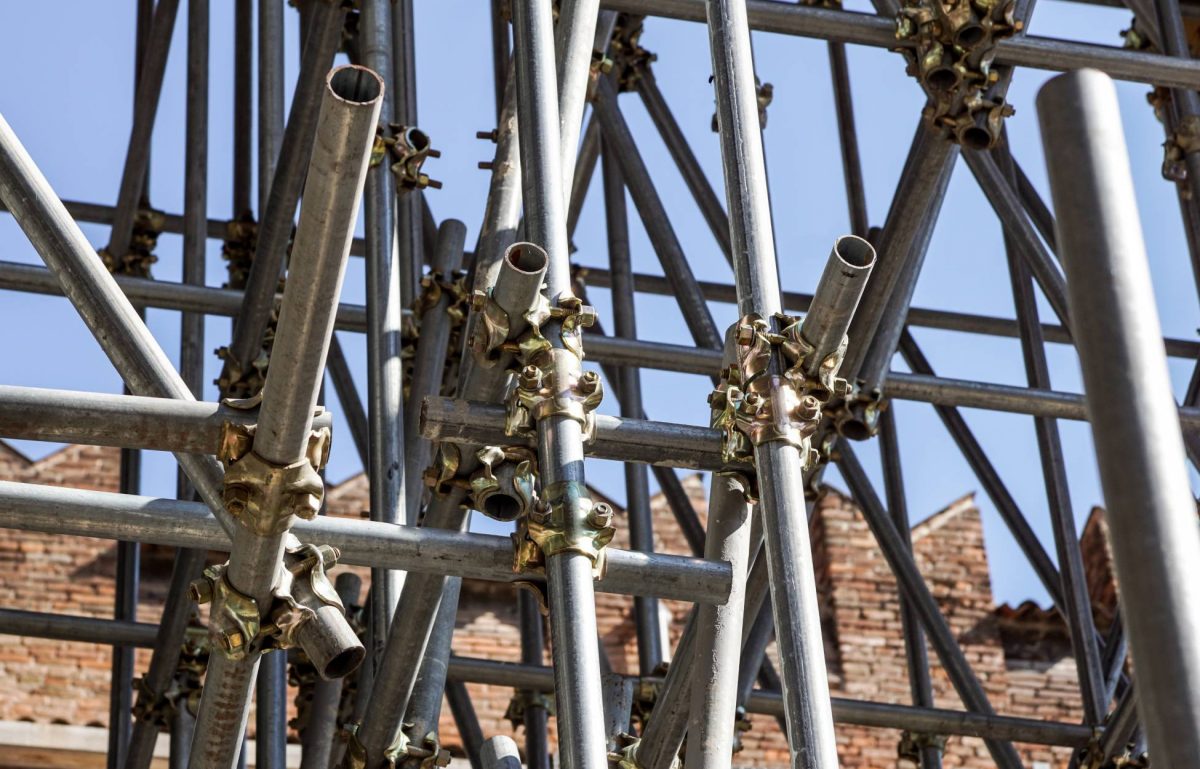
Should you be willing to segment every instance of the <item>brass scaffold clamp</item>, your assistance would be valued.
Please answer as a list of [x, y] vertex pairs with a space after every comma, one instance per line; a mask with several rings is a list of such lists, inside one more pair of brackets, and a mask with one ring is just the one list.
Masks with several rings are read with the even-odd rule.
[[[133, 716], [140, 721], [154, 725], [161, 731], [169, 730], [174, 715], [185, 710], [194, 715], [198, 710], [201, 688], [201, 681], [206, 671], [209, 652], [202, 626], [188, 624], [175, 671], [166, 690], [157, 694], [143, 677], [134, 678], [133, 686], [138, 696], [132, 710]], [[192, 622], [199, 622], [193, 609]]]
[[779, 314], [770, 320], [751, 313], [738, 321], [734, 326], [735, 362], [723, 369], [720, 383], [709, 397], [713, 427], [723, 432], [722, 456], [725, 463], [732, 465], [753, 465], [755, 447], [770, 442], [784, 442], [798, 449], [806, 468], [814, 467], [820, 460], [820, 453], [811, 444], [830, 398], [844, 396], [849, 389], [845, 380], [836, 377], [837, 363], [822, 362], [819, 376], [810, 379], [802, 370], [807, 355], [812, 354], [812, 348], [800, 335], [801, 319]]
[[997, 43], [1022, 30], [1023, 22], [1014, 18], [1015, 0], [904, 0], [896, 18], [896, 38], [909, 46], [901, 49], [908, 60], [908, 73], [922, 83], [932, 98], [925, 111], [926, 119], [949, 138], [967, 147], [978, 149], [991, 148], [999, 138], [1003, 119], [1013, 113], [1013, 108], [992, 88], [1000, 79], [992, 67]]
[[[519, 372], [507, 402], [505, 432], [509, 435], [531, 436], [540, 420], [553, 417], [567, 418], [578, 423], [586, 441], [594, 435], [594, 411], [603, 398], [602, 382], [596, 372], [584, 372], [581, 366], [583, 355], [581, 331], [595, 323], [595, 310], [574, 296], [566, 296], [554, 308], [544, 299], [525, 316], [530, 327], [518, 342]], [[548, 557], [564, 552], [573, 552], [587, 556], [592, 563], [594, 576], [602, 577], [605, 567], [605, 548], [615, 534], [612, 508], [607, 504], [593, 502], [586, 485], [576, 480], [564, 480], [543, 485], [540, 498], [525, 515], [518, 519], [518, 529], [514, 536], [514, 570], [518, 572], [542, 571]], [[549, 320], [557, 320], [562, 346], [555, 346], [541, 332]]]
[[[412, 740], [402, 731], [397, 740], [384, 754], [384, 766], [388, 769], [398, 769], [402, 767], [409, 769], [436, 769], [448, 766], [451, 760], [451, 755], [448, 750], [442, 748], [438, 736], [435, 732], [431, 732], [419, 741]], [[350, 769], [367, 769], [367, 753], [357, 736], [358, 724], [350, 724], [346, 726], [347, 742], [345, 765]]]
[[126, 253], [118, 257], [104, 247], [97, 252], [110, 274], [142, 278], [149, 278], [151, 274], [151, 265], [159, 260], [154, 253], [158, 238], [165, 225], [165, 215], [160, 211], [141, 207], [135, 215], [130, 242]]
[[392, 123], [378, 129], [369, 162], [371, 166], [376, 166], [386, 161], [395, 178], [397, 188], [407, 190], [431, 188], [442, 189], [442, 183], [429, 177], [422, 169], [427, 159], [441, 157], [441, 151], [432, 148], [431, 138], [417, 127]]
[[[335, 547], [302, 544], [288, 532], [293, 516], [311, 520], [319, 511], [323, 497], [323, 482], [318, 472], [329, 458], [330, 430], [326, 427], [311, 431], [306, 456], [297, 462], [282, 465], [271, 462], [252, 451], [256, 426], [225, 422], [218, 456], [226, 468], [223, 500], [226, 511], [248, 532], [259, 537], [286, 535], [283, 566], [269, 607], [259, 607], [257, 599], [238, 590], [227, 576], [228, 563], [208, 567], [201, 578], [191, 583], [191, 596], [199, 603], [211, 603], [210, 633], [215, 649], [232, 659], [241, 659], [253, 652], [294, 647], [306, 624], [315, 620], [322, 607], [335, 607], [341, 614], [345, 609], [325, 571], [336, 564], [339, 553]], [[244, 401], [224, 400], [228, 407], [250, 410], [259, 404], [262, 395]]]

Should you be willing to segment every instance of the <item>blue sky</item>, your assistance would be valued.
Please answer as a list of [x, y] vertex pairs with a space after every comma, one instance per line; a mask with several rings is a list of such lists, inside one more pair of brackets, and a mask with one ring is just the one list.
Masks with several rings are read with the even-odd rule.
[[[0, 109], [62, 198], [112, 204], [115, 200], [131, 122], [135, 2], [55, 2], [5, 6]], [[757, 73], [776, 88], [765, 134], [779, 264], [784, 288], [811, 292], [834, 238], [849, 232], [824, 41], [755, 33]], [[491, 145], [474, 137], [494, 125], [489, 19], [486, 0], [416, 0], [419, 123], [444, 155], [426, 167], [445, 187], [428, 195], [434, 215], [464, 220], [473, 244], [482, 217], [488, 176], [475, 165], [491, 157]], [[1012, 303], [999, 224], [963, 162], [958, 163], [916, 293], [916, 306], [1012, 317]], [[1118, 84], [1123, 117], [1161, 318], [1167, 335], [1195, 339], [1199, 309], [1172, 185], [1160, 178], [1162, 130], [1145, 101], [1148, 85]], [[6, 384], [117, 392], [121, 381], [65, 299], [1, 292], [0, 313], [9, 331], [0, 337]], [[849, 57], [871, 223], [882, 225], [924, 100], [897, 53], [851, 46]], [[722, 188], [717, 136], [710, 131], [713, 102], [706, 32], [696, 23], [650, 19], [642, 44], [659, 55], [654, 67], [661, 88], [715, 187]], [[929, 406], [899, 401], [896, 405], [911, 517], [917, 521], [980, 487]], [[729, 268], [635, 95], [621, 102], [677, 232], [699, 279], [729, 282]], [[1031, 418], [967, 410], [966, 417], [1048, 550], [1054, 551]], [[209, 215], [225, 219], [231, 214], [233, 3], [215, 1], [212, 5]], [[151, 199], [157, 209], [182, 211], [186, 7], [180, 12], [153, 144]], [[940, 375], [1020, 385], [1026, 380], [1017, 341], [918, 329], [917, 336]], [[1028, 28], [1035, 34], [1116, 45], [1131, 16], [1126, 11], [1042, 0]], [[986, 497], [980, 493], [996, 597], [1011, 602], [1046, 596]], [[705, 423], [707, 378], [647, 371], [642, 375], [647, 413], [656, 420]], [[1017, 113], [1007, 122], [1015, 155], [1048, 200], [1033, 101], [1038, 88], [1053, 72], [1019, 70], [1008, 96]], [[1077, 521], [1102, 501], [1087, 424], [1063, 421], [1061, 428]], [[690, 340], [671, 298], [644, 296], [638, 299], [640, 337], [685, 344]], [[607, 264], [602, 203], [597, 175], [575, 237], [578, 264], [598, 266]], [[339, 481], [361, 468], [333, 399], [336, 422], [329, 477]], [[174, 462], [167, 454], [146, 454], [143, 493], [174, 494]], [[1054, 388], [1078, 393], [1081, 387], [1076, 358], [1067, 346], [1048, 347]], [[0, 260], [41, 263], [10, 217], [0, 214]], [[147, 322], [170, 357], [178, 359], [178, 314], [150, 309]], [[617, 501], [624, 497], [621, 465], [597, 460], [589, 464], [589, 480]], [[661, 268], [636, 217], [630, 216], [635, 271], [661, 274]], [[180, 236], [162, 236], [154, 276], [179, 281]], [[365, 397], [365, 336], [341, 334]], [[364, 301], [363, 261], [352, 257], [344, 289], [345, 301]], [[288, 94], [297, 69], [297, 16], [287, 9]], [[219, 287], [226, 278], [218, 241], [209, 241], [208, 284]], [[228, 343], [229, 320], [209, 319], [206, 348]], [[1180, 396], [1192, 369], [1188, 361], [1171, 361], [1172, 383]], [[877, 449], [862, 445], [858, 453], [878, 482]], [[711, 305], [721, 328], [737, 319], [732, 305]], [[35, 458], [54, 450], [53, 444], [18, 442], [19, 448]], [[107, 242], [107, 227], [82, 225], [97, 247]], [[609, 317], [607, 292], [594, 288], [590, 295], [603, 317]], [[868, 11], [866, 0], [852, 0], [848, 9]], [[208, 381], [217, 374], [217, 359], [208, 358]], [[826, 480], [842, 487], [835, 470]], [[1043, 321], [1053, 317], [1042, 301]]]

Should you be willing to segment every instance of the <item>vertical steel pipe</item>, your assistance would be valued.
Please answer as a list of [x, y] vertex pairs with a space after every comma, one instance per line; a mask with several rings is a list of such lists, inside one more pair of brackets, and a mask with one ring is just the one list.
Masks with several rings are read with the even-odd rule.
[[445, 690], [447, 673], [462, 581], [460, 578], [452, 577], [445, 580], [432, 632], [423, 655], [405, 718], [404, 732], [410, 744], [425, 747], [427, 736], [437, 737], [441, 711]]
[[[341, 67], [328, 75], [293, 253], [292, 280], [285, 291], [271, 365], [266, 378], [252, 449], [254, 456], [274, 467], [286, 467], [304, 460], [334, 318], [379, 110], [383, 83], [372, 71], [358, 67]], [[234, 765], [249, 706], [249, 688], [254, 680], [260, 654], [252, 651], [239, 658], [213, 653], [198, 714], [191, 769], [221, 769]], [[284, 518], [284, 525], [259, 532], [241, 518], [234, 537], [225, 577], [236, 590], [255, 600], [261, 612], [272, 604], [291, 516]], [[296, 639], [325, 678], [343, 675], [357, 666], [364, 652], [339, 610], [328, 605], [296, 629]]]
[[194, 736], [195, 718], [186, 705], [183, 704], [172, 712], [170, 726], [168, 769], [186, 769], [190, 759], [191, 742]]
[[[615, 335], [636, 340], [637, 331], [625, 191], [618, 161], [611, 147], [606, 145], [603, 155], [603, 179], [609, 258], [613, 277], [612, 300]], [[624, 469], [631, 549], [652, 553], [654, 544], [648, 470], [643, 464], [627, 463]], [[651, 675], [663, 659], [663, 642], [660, 629], [658, 600], [637, 596], [634, 600], [634, 616], [638, 649], [638, 665], [641, 676]], [[619, 369], [620, 415], [638, 419], [644, 414], [640, 373], [637, 368], [626, 366]]]
[[448, 286], [462, 265], [467, 227], [459, 220], [445, 219], [439, 227], [431, 274], [427, 277], [430, 302], [423, 303], [419, 321], [419, 334], [410, 385], [409, 407], [405, 413], [404, 434], [410, 438], [405, 448], [407, 505], [410, 512], [418, 511], [426, 488], [419, 480], [431, 461], [431, 445], [420, 436], [420, 405], [427, 396], [440, 394], [443, 382], [452, 321], [447, 311], [453, 301]]
[[[344, 678], [326, 679], [319, 677], [313, 686], [312, 700], [309, 705], [309, 718], [307, 726], [300, 735], [302, 747], [300, 769], [330, 769], [334, 745], [338, 741], [340, 708], [344, 684]], [[336, 577], [335, 588], [344, 606], [358, 606], [362, 589], [362, 579], [352, 572], [342, 572]]]
[[[396, 186], [389, 162], [373, 164], [367, 171], [365, 202], [367, 329], [368, 453], [369, 507], [371, 520], [394, 524], [414, 523], [418, 511], [404, 508], [406, 494], [422, 490], [419, 481], [406, 473], [406, 438], [414, 433], [404, 431], [403, 368], [401, 357], [402, 320], [401, 293], [403, 264], [397, 251]], [[359, 18], [359, 47], [364, 65], [373, 68], [385, 81], [378, 132], [383, 132], [394, 111], [396, 75], [393, 71], [393, 3], [382, 0], [364, 2]], [[373, 567], [366, 614], [368, 658], [359, 678], [361, 690], [369, 692], [382, 653], [404, 577], [403, 573]]]
[[[184, 195], [183, 279], [186, 284], [203, 285], [205, 281], [207, 205], [209, 10], [209, 0], [188, 0], [187, 90]], [[163, 612], [148, 669], [143, 678], [138, 704], [147, 710], [165, 705], [163, 698], [175, 675], [186, 629], [193, 607], [187, 588], [203, 568], [207, 554], [202, 550], [183, 550], [178, 553], [173, 565]], [[194, 398], [202, 395], [204, 374], [204, 315], [200, 313], [182, 313], [181, 321], [180, 377]], [[138, 719], [134, 724], [123, 766], [127, 769], [149, 769], [158, 735], [158, 727], [148, 719]], [[195, 717], [184, 707], [177, 707], [170, 725], [170, 767], [182, 769], [187, 765]], [[194, 491], [181, 471], [178, 479], [179, 497], [191, 499]]]
[[[572, 296], [566, 223], [566, 203], [558, 113], [558, 89], [552, 75], [555, 71], [551, 6], [547, 0], [519, 0], [513, 4], [514, 51], [526, 230], [531, 241], [542, 246], [548, 254], [546, 296], [553, 307]], [[591, 559], [582, 553], [567, 550], [546, 556], [558, 716], [560, 759], [566, 769], [599, 769], [607, 764]], [[547, 504], [562, 506], [562, 518], [569, 527], [586, 527], [586, 492], [581, 424], [568, 416], [550, 415], [537, 420], [538, 459], [543, 489], [560, 490], [546, 497]], [[557, 381], [570, 382], [579, 376], [580, 361], [574, 352], [565, 348], [562, 321], [551, 318], [540, 330], [552, 345], [553, 375]], [[586, 41], [590, 52], [591, 35]]]
[[258, 153], [258, 209], [261, 221], [269, 207], [268, 203], [284, 133], [285, 85], [284, 0], [258, 0]]
[[[911, 533], [894, 409], [885, 409], [880, 420], [880, 450], [887, 506], [897, 530], [909, 550], [912, 550]], [[931, 708], [935, 706], [925, 637], [920, 626], [920, 621], [906, 596], [902, 594], [898, 597], [907, 668], [912, 701], [915, 706]], [[942, 769], [942, 749], [925, 741], [920, 747], [920, 769]]]
[[503, 0], [491, 0], [491, 20], [492, 54], [495, 107], [498, 122], [504, 107], [506, 84], [510, 68], [510, 45], [508, 23], [504, 17]]
[[565, 204], [570, 197], [581, 130], [581, 125], [589, 84], [589, 77], [595, 43], [600, 0], [560, 0], [554, 37], [561, 159]]
[[446, 700], [451, 712], [465, 752], [472, 769], [483, 769], [482, 759], [483, 733], [469, 692], [464, 681], [452, 680], [446, 682]]
[[738, 669], [743, 634], [742, 630], [747, 570], [750, 555], [751, 509], [746, 496], [748, 480], [740, 476], [715, 473], [712, 480], [705, 558], [728, 562], [732, 570], [732, 588], [728, 601], [721, 605], [700, 604], [696, 610], [696, 660], [691, 689], [691, 702], [685, 764], [691, 769], [729, 769], [732, 765], [734, 726], [736, 720]]
[[1200, 533], [1185, 468], [1182, 440], [1166, 368], [1165, 356], [1114, 87], [1108, 76], [1086, 69], [1054, 78], [1038, 94], [1038, 110], [1057, 221], [1057, 237], [1068, 276], [1067, 288], [1105, 500], [1125, 620], [1138, 678], [1139, 706], [1152, 754], [1163, 766], [1186, 765], [1200, 753]]
[[853, 102], [850, 86], [849, 67], [844, 43], [830, 41], [827, 46], [833, 84], [835, 111], [838, 125], [839, 141], [851, 232], [861, 238], [867, 238], [869, 222], [855, 120]]
[[[755, 447], [754, 455], [760, 490], [760, 505], [766, 544], [765, 552], [773, 585], [771, 593], [785, 683], [783, 698], [794, 768], [826, 769], [837, 766], [837, 756], [803, 491], [802, 460], [796, 447], [774, 440]], [[754, 77], [749, 27], [744, 0], [707, 0], [706, 4], [734, 268], [740, 315], [757, 313], [766, 319], [782, 311]], [[775, 355], [767, 374], [779, 374], [780, 361]]]
[[[538, 600], [528, 589], [520, 589], [517, 593], [517, 603], [519, 620], [521, 663], [528, 665], [544, 665], [544, 623]], [[519, 691], [516, 695], [527, 697], [523, 715], [523, 724], [525, 735], [526, 762], [529, 769], [550, 769], [550, 751], [547, 731], [549, 714], [542, 704], [531, 697], [532, 691]]]
[[[390, 119], [397, 125], [411, 128], [418, 126], [415, 56], [415, 37], [413, 0], [397, 0], [391, 4], [392, 22], [392, 73], [393, 98]], [[415, 298], [425, 258], [424, 232], [422, 219], [423, 207], [420, 191], [415, 189], [399, 189], [397, 204], [397, 233], [400, 298], [403, 306], [409, 306]]]
[[253, 171], [254, 93], [253, 61], [254, 57], [254, 0], [235, 0], [233, 113], [232, 186], [232, 219], [250, 218], [254, 209], [252, 202]]
[[[259, 36], [258, 59], [259, 84], [258, 99], [258, 208], [261, 217], [266, 217], [284, 133], [285, 99], [285, 73], [284, 0], [259, 0]], [[286, 762], [287, 662], [283, 654], [268, 654], [262, 661], [256, 686], [256, 769], [283, 769]], [[260, 244], [264, 232], [258, 232]]]

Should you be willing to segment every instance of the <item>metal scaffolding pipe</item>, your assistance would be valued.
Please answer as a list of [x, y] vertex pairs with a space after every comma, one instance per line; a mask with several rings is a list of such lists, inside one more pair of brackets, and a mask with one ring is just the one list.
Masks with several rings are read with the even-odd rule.
[[[991, 739], [1019, 740], [1028, 743], [1080, 747], [1095, 735], [1091, 729], [1079, 724], [1003, 716], [985, 716], [969, 712], [837, 698], [832, 698], [834, 716], [837, 723], [891, 729], [905, 729], [915, 733], [957, 735]], [[457, 656], [450, 659], [449, 677], [454, 680], [501, 686], [514, 686], [540, 691], [552, 691], [553, 671], [548, 667]], [[749, 702], [749, 712], [772, 715], [782, 713], [782, 698], [779, 692], [756, 689]], [[645, 683], [660, 685], [661, 678], [640, 678]]]
[[[1058, 71], [1066, 71], [1087, 67], [1099, 69], [1115, 79], [1195, 90], [1200, 89], [1200, 61], [1181, 59], [1120, 48], [1025, 35], [997, 41], [995, 64]], [[750, 28], [759, 31], [802, 36], [890, 49], [903, 45], [896, 40], [894, 20], [883, 16], [787, 3], [776, 0], [746, 0]], [[623, 12], [701, 22], [705, 21], [705, 0], [602, 0], [602, 7]]]
[[241, 371], [248, 371], [257, 356], [274, 307], [274, 295], [287, 252], [297, 206], [311, 161], [319, 114], [325, 90], [325, 77], [341, 38], [345, 10], [339, 3], [321, 0], [311, 5], [313, 30], [305, 42], [299, 73], [286, 128], [281, 141], [268, 196], [261, 212], [255, 252], [248, 277], [241, 310], [230, 350], [233, 361]]
[[[797, 447], [782, 441], [767, 441], [754, 446], [753, 457], [758, 480], [765, 544], [762, 558], [767, 558], [772, 580], [771, 594], [784, 679], [785, 711], [793, 769], [830, 769], [838, 763], [820, 625], [819, 611], [804, 501], [803, 460]], [[774, 318], [782, 309], [761, 135], [747, 10], [744, 0], [706, 0], [706, 8], [733, 259], [739, 314]], [[764, 375], [779, 376], [783, 365], [777, 351], [772, 354]]]
[[[209, 287], [159, 280], [121, 276], [112, 276], [128, 301], [138, 308], [149, 307], [229, 317], [238, 316], [244, 294], [241, 290]], [[4, 289], [59, 296], [63, 295], [63, 290], [52, 272], [43, 267], [12, 262], [0, 262], [0, 288]], [[338, 306], [336, 318], [338, 329], [361, 332], [367, 329], [366, 308], [362, 305], [343, 303]], [[277, 293], [274, 302], [277, 309], [283, 296]]]
[[[256, 411], [236, 409], [217, 403], [0, 385], [0, 436], [9, 438], [215, 455], [219, 452], [225, 425], [242, 426], [255, 424]], [[333, 421], [327, 412], [313, 418], [317, 428], [331, 427]]]
[[[63, 290], [131, 390], [137, 394], [191, 401], [195, 398], [81, 232], [2, 116], [0, 116], [0, 197], [62, 285]], [[223, 507], [221, 469], [214, 458], [179, 453], [176, 459], [227, 532], [237, 525]]]
[[[146, 542], [152, 544], [227, 552], [231, 543], [201, 503], [7, 482], [0, 482], [0, 528]], [[311, 521], [298, 521], [292, 531], [303, 542], [331, 544], [342, 552], [341, 563], [509, 583], [529, 581], [529, 576], [512, 572], [512, 548], [510, 538], [319, 516]], [[599, 591], [627, 595], [646, 595], [692, 602], [724, 602], [728, 597], [730, 586], [729, 566], [698, 558], [610, 549], [606, 574], [595, 582]]]
[[[906, 322], [911, 327], [937, 329], [1018, 339], [1019, 333], [1017, 320], [982, 315], [924, 308], [910, 307]], [[669, 282], [662, 276], [635, 273], [633, 279], [637, 292], [672, 296]], [[1200, 356], [1200, 343], [1190, 340], [1164, 337], [1168, 355], [1193, 361]], [[591, 266], [576, 266], [576, 275], [590, 286], [612, 288], [612, 274], [607, 268]], [[701, 290], [708, 301], [736, 303], [736, 289], [733, 285], [702, 281], [698, 281]], [[783, 296], [785, 310], [793, 313], [806, 312], [812, 299], [812, 294], [784, 291]], [[1071, 339], [1065, 328], [1059, 325], [1043, 324], [1042, 329], [1046, 341], [1071, 345]], [[7, 262], [0, 262], [0, 287], [5, 287]]]
[[1156, 763], [1184, 766], [1200, 752], [1200, 531], [1185, 469], [1184, 452], [1167, 373], [1159, 326], [1113, 83], [1101, 73], [1086, 70], [1055, 78], [1038, 95], [1038, 109], [1057, 219], [1057, 235], [1068, 276], [1067, 287], [1096, 449], [1126, 623], [1138, 679], [1139, 708]]
[[[564, 174], [557, 85], [551, 75], [555, 70], [551, 3], [547, 0], [517, 0], [513, 5], [514, 56], [525, 225], [529, 239], [547, 251], [546, 285], [543, 294], [551, 306], [567, 310], [572, 297], [566, 219], [567, 195]], [[602, 769], [607, 763], [592, 575], [593, 559], [581, 552], [565, 549], [545, 555], [554, 663], [560, 758], [566, 769]], [[572, 417], [553, 413], [536, 417], [539, 473], [547, 506], [562, 508], [557, 514], [568, 531], [587, 530], [590, 506], [584, 471], [582, 425]], [[551, 345], [544, 373], [565, 386], [581, 376], [581, 354], [567, 347], [568, 339], [579, 332], [565, 328], [561, 318], [550, 318], [542, 325], [541, 332]], [[587, 73], [565, 72], [562, 82], [570, 84]], [[594, 20], [586, 41], [589, 51], [594, 38]], [[575, 60], [576, 66], [588, 67], [591, 57]]]
[[[229, 463], [230, 471], [247, 487], [226, 485], [227, 498], [236, 500], [240, 488], [253, 489], [253, 478], [304, 465], [316, 476], [309, 457], [312, 422], [333, 325], [333, 313], [341, 287], [350, 240], [357, 216], [384, 83], [370, 69], [343, 66], [328, 73], [292, 256], [291, 279], [285, 291], [270, 366], [264, 383], [261, 408], [249, 453]], [[235, 648], [211, 655], [197, 718], [194, 747], [189, 766], [193, 769], [223, 769], [236, 763], [260, 652]], [[248, 501], [232, 538], [231, 554], [224, 577], [232, 589], [253, 600], [262, 616], [275, 602], [288, 531], [293, 521], [293, 508], [262, 509]], [[323, 677], [339, 677], [356, 668], [365, 652], [339, 607], [326, 602], [295, 628], [295, 638]], [[289, 481], [302, 501], [309, 495], [308, 479]], [[225, 592], [216, 591], [213, 616], [225, 609]], [[214, 622], [211, 626], [215, 650], [220, 650], [221, 628]], [[240, 719], [230, 711], [240, 707]]]
[[180, 0], [165, 0], [156, 4], [145, 47], [138, 64], [133, 123], [131, 130], [107, 250], [114, 259], [121, 260], [128, 253], [136, 216], [141, 205], [150, 162], [151, 139], [156, 119], [169, 52]]

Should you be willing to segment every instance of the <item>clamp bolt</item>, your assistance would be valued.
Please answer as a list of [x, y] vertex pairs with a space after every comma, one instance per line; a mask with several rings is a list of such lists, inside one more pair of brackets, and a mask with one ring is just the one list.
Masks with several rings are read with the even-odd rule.
[[597, 391], [600, 384], [600, 379], [598, 374], [593, 371], [586, 371], [581, 376], [579, 382], [579, 389], [585, 394], [591, 394]]
[[596, 503], [589, 513], [587, 521], [592, 526], [596, 528], [605, 528], [610, 525], [613, 515], [613, 511], [610, 505], [606, 503]]
[[814, 419], [820, 415], [821, 411], [821, 403], [814, 395], [807, 395], [800, 399], [798, 410], [798, 414], [801, 419], [808, 420]]
[[210, 602], [213, 597], [213, 586], [211, 581], [206, 577], [202, 577], [195, 580], [189, 585], [188, 592], [190, 599], [199, 604], [205, 604]]

